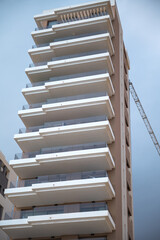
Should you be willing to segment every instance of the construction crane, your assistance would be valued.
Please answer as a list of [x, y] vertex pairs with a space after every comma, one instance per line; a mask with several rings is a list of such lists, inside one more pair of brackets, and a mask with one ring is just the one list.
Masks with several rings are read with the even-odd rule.
[[129, 79], [129, 89], [132, 96], [135, 102], [137, 107], [144, 122], [150, 136], [152, 140], [159, 155], [160, 157], [160, 146], [153, 130], [146, 115], [142, 105], [139, 99], [134, 87], [132, 82]]

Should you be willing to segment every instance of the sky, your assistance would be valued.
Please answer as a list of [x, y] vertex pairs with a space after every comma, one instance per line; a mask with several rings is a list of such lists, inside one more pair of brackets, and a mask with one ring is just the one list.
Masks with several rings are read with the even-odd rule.
[[[30, 34], [32, 30], [36, 27], [33, 16], [40, 13], [44, 10], [76, 4], [84, 3], [88, 0], [60, 0], [56, 1], [52, 0], [0, 0], [0, 149], [5, 155], [8, 161], [14, 158], [14, 154], [21, 151], [14, 141], [13, 137], [23, 125], [18, 116], [17, 113], [26, 102], [20, 91], [29, 81], [26, 76], [24, 70], [31, 61], [27, 52], [34, 43]], [[147, 115], [159, 141], [160, 141], [160, 129], [159, 125], [160, 107], [160, 37], [160, 0], [117, 0], [118, 7], [123, 29], [124, 39], [131, 63], [130, 78], [134, 85]], [[133, 192], [134, 204], [134, 216], [135, 240], [160, 240], [160, 158], [150, 138], [134, 102], [131, 97], [131, 129], [132, 151]]]

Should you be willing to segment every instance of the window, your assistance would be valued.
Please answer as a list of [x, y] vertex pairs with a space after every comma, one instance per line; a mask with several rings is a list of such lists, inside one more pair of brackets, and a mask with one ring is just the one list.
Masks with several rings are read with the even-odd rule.
[[2, 220], [3, 208], [0, 204], [0, 220]]
[[124, 70], [127, 76], [128, 71], [127, 73], [127, 69], [125, 65], [124, 66]]
[[128, 209], [128, 215], [129, 217], [132, 216], [132, 215], [129, 208]]
[[82, 203], [80, 206], [80, 210], [81, 212], [94, 211], [106, 210], [107, 208], [107, 206], [105, 202], [98, 202], [94, 203]]
[[128, 128], [129, 125], [128, 120], [126, 115], [125, 118], [125, 122]]
[[5, 190], [0, 184], [0, 193], [3, 197], [4, 196], [4, 192]]
[[129, 163], [127, 157], [126, 159], [126, 163], [128, 168], [130, 168]]
[[86, 240], [107, 240], [107, 238], [105, 237], [99, 237], [93, 236], [95, 237], [92, 236], [88, 236], [90, 237], [84, 237], [86, 238], [80, 237], [77, 239]]
[[2, 194], [4, 197], [4, 193], [5, 189], [3, 187], [2, 189]]
[[130, 191], [131, 191], [130, 187], [127, 181], [127, 190]]
[[125, 78], [124, 83], [126, 91], [128, 91], [128, 87], [127, 82], [128, 84], [128, 78], [127, 80], [125, 76], [123, 77]]
[[53, 27], [51, 26], [59, 23], [58, 22], [57, 20], [51, 20], [53, 21], [48, 21], [47, 27], [49, 28]]

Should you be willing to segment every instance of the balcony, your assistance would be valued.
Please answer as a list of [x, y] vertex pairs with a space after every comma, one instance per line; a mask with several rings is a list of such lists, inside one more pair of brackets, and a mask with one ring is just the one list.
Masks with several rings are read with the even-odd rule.
[[127, 167], [126, 169], [126, 173], [127, 183], [128, 191], [131, 191], [132, 187], [132, 180], [131, 173], [131, 169]]
[[133, 224], [134, 226], [133, 217], [134, 216], [130, 216], [129, 218], [128, 216], [128, 234], [131, 240], [134, 240], [134, 229]]
[[131, 217], [128, 217], [128, 231], [130, 239], [133, 240], [134, 238], [134, 234], [133, 223], [134, 225], [133, 220], [133, 216], [129, 216]]
[[88, 19], [86, 19], [75, 21], [63, 23], [59, 22], [59, 24], [54, 24], [50, 27], [49, 28], [45, 27], [42, 29], [34, 31], [31, 34], [36, 45], [48, 43], [54, 41], [54, 39], [66, 37], [79, 35], [83, 34], [92, 33], [99, 31], [108, 31], [111, 37], [115, 36], [114, 35], [114, 32], [110, 17], [110, 16], [106, 15], [108, 16], [101, 16]]
[[92, 2], [85, 4], [78, 5], [64, 8], [55, 9], [51, 11], [44, 11], [46, 12], [35, 16], [34, 18], [38, 27], [41, 28], [45, 27], [48, 20], [50, 22], [53, 21], [54, 21], [54, 23], [63, 21], [64, 22], [76, 21], [82, 19], [94, 18], [94, 17], [98, 16], [102, 16], [108, 14], [110, 15], [111, 19], [113, 19], [113, 13], [110, 1], [104, 1], [100, 2]]
[[[54, 44], [56, 42], [70, 40], [79, 39], [80, 41], [80, 38], [94, 36], [92, 37], [96, 36], [95, 37], [99, 34], [106, 34], [108, 33], [106, 29], [105, 31], [97, 31], [89, 33], [90, 32], [86, 33], [77, 35], [66, 36], [54, 39], [53, 40]], [[38, 48], [41, 47], [45, 47], [50, 46], [50, 42], [47, 43], [35, 45], [32, 45], [32, 49]]]
[[34, 82], [45, 81], [52, 77], [56, 77], [68, 75], [73, 74], [79, 74], [81, 73], [94, 71], [105, 70], [111, 75], [114, 73], [114, 69], [110, 56], [109, 52], [106, 52], [98, 53], [98, 50], [96, 54], [96, 51], [94, 55], [93, 51], [90, 55], [81, 56], [77, 57], [73, 57], [60, 60], [56, 60], [49, 62], [40, 63], [41, 66], [36, 66], [24, 69], [27, 75], [31, 82]]
[[130, 121], [129, 112], [128, 108], [125, 108], [125, 118], [126, 126], [129, 127]]
[[[63, 55], [62, 53], [62, 56], [54, 56], [53, 58], [49, 58], [48, 60], [41, 62], [40, 61], [29, 64], [29, 68], [40, 66], [47, 65], [48, 62], [60, 60], [72, 59], [81, 57], [90, 56], [97, 54], [107, 53], [109, 51], [105, 49], [99, 49], [101, 50], [86, 51], [82, 51], [81, 49], [80, 53], [75, 53]], [[42, 54], [41, 55], [42, 57]]]
[[124, 91], [124, 96], [125, 104], [126, 108], [129, 108], [129, 96], [128, 91]]
[[23, 133], [36, 132], [40, 130], [40, 129], [54, 127], [66, 126], [74, 124], [86, 123], [89, 122], [89, 123], [94, 122], [104, 121], [108, 119], [107, 118], [104, 114], [104, 116], [99, 116], [87, 118], [74, 119], [62, 121], [48, 122], [46, 122], [42, 125], [30, 127], [24, 128], [20, 128], [19, 130], [19, 134]]
[[37, 207], [32, 210], [15, 211], [13, 216], [14, 218], [10, 220], [4, 220], [0, 222], [0, 226], [12, 239], [16, 239], [38, 237], [46, 237], [66, 235], [71, 235], [87, 234], [110, 233], [115, 230], [115, 226], [114, 222], [107, 209], [107, 205], [102, 202], [97, 203], [87, 203], [68, 205], [70, 206], [64, 205], [44, 207]]
[[132, 216], [133, 214], [133, 208], [132, 197], [132, 193], [129, 191], [127, 191], [127, 203], [128, 211], [129, 211]]
[[129, 89], [129, 82], [127, 74], [124, 72], [124, 84], [127, 92]]
[[28, 187], [11, 188], [5, 190], [5, 194], [14, 205], [19, 208], [32, 206], [39, 205], [37, 206], [47, 205], [58, 204], [82, 202], [98, 201], [102, 201], [111, 200], [115, 195], [113, 188], [107, 176], [100, 178], [84, 179], [67, 181], [55, 182], [49, 182], [45, 183], [33, 184]]
[[131, 168], [131, 154], [130, 149], [126, 144], [126, 159], [128, 167]]
[[65, 126], [52, 127], [41, 129], [37, 132], [33, 132], [18, 134], [15, 135], [14, 138], [19, 146], [22, 150], [24, 152], [38, 151], [41, 148], [56, 146], [67, 145], [65, 144], [70, 145], [86, 143], [91, 143], [94, 139], [94, 142], [105, 142], [109, 144], [113, 142], [115, 139], [110, 124], [108, 120], [104, 120], [106, 121], [91, 122], [74, 124]]
[[125, 127], [125, 132], [126, 144], [129, 148], [130, 145], [130, 137], [129, 126], [128, 128], [126, 124]]
[[53, 174], [66, 173], [70, 173], [82, 171], [82, 172], [89, 171], [105, 170], [107, 171], [111, 170], [115, 167], [115, 163], [109, 150], [105, 143], [89, 143], [91, 144], [86, 144], [69, 146], [52, 148], [46, 149], [42, 149], [41, 151], [24, 153], [18, 155], [16, 154], [15, 160], [10, 160], [10, 164], [14, 170], [21, 179], [30, 178], [34, 178], [38, 176], [42, 176], [46, 174], [50, 175]]
[[86, 52], [92, 52], [96, 49], [97, 51], [104, 50], [109, 52], [111, 56], [114, 54], [114, 50], [112, 42], [109, 33], [105, 33], [101, 34], [98, 34], [90, 36], [81, 37], [73, 39], [66, 40], [55, 42], [49, 43], [48, 46], [31, 49], [28, 52], [33, 62], [36, 63], [47, 61], [51, 61], [52, 58], [59, 59], [63, 59], [70, 55], [79, 54], [79, 55]]
[[102, 170], [98, 171], [93, 171], [81, 172], [77, 172], [62, 174], [56, 174], [48, 175], [38, 176], [35, 178], [23, 179], [25, 180], [19, 179], [18, 181], [14, 181], [10, 182], [10, 186], [7, 188], [19, 188], [32, 186], [33, 184], [37, 184], [54, 182], [58, 182], [75, 180], [86, 179], [91, 179], [108, 177], [108, 175], [106, 171], [105, 170]]
[[114, 94], [114, 90], [112, 82], [108, 73], [104, 73], [102, 72], [97, 71], [99, 72], [93, 72], [94, 75], [85, 76], [85, 72], [83, 76], [79, 77], [75, 77], [67, 79], [56, 79], [52, 78], [45, 82], [39, 82], [35, 83], [27, 84], [26, 88], [22, 89], [22, 92], [25, 98], [29, 104], [33, 103], [32, 104], [40, 102], [44, 102], [51, 97], [57, 98], [64, 97], [68, 97], [73, 95], [81, 95], [99, 92], [107, 92], [110, 97]]
[[76, 100], [87, 99], [97, 97], [105, 96], [109, 95], [105, 92], [100, 92], [96, 93], [93, 93], [81, 95], [74, 95], [66, 97], [56, 98], [49, 98], [45, 100], [47, 101], [43, 102], [39, 102], [34, 104], [27, 105], [23, 105], [22, 110], [37, 108], [39, 108], [46, 104], [64, 102], [72, 101]]
[[23, 108], [25, 110], [20, 110], [18, 113], [23, 122], [24, 122], [25, 126], [29, 126], [42, 125], [46, 122], [61, 121], [73, 119], [78, 118], [83, 118], [92, 117], [96, 115], [99, 116], [105, 115], [110, 119], [114, 117], [115, 116], [114, 112], [109, 96], [107, 96], [105, 92], [95, 93], [90, 94], [67, 97], [66, 98], [50, 99], [49, 100], [43, 103], [39, 103], [28, 105], [24, 105]]
[[100, 70], [94, 71], [92, 71], [83, 72], [72, 74], [53, 77], [50, 78], [44, 81], [36, 82], [31, 82], [26, 84], [26, 88], [41, 86], [42, 86], [46, 83], [51, 82], [65, 80], [72, 80], [84, 77], [95, 77], [93, 76], [97, 77], [94, 75], [104, 74], [108, 74], [108, 71], [104, 69]]

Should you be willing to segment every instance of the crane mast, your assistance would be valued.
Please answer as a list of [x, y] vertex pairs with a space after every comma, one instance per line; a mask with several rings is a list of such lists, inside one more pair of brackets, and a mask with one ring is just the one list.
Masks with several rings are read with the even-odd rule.
[[143, 120], [150, 136], [152, 140], [159, 155], [160, 157], [160, 146], [153, 130], [147, 117], [142, 105], [138, 96], [136, 92], [132, 82], [129, 79], [129, 86], [130, 92], [138, 109]]

